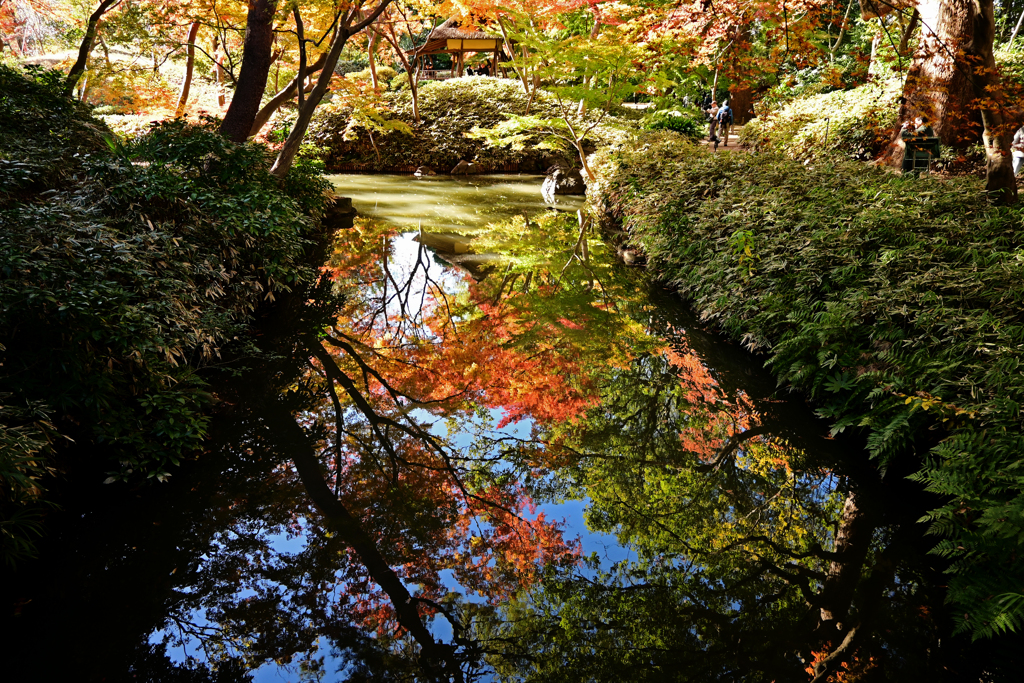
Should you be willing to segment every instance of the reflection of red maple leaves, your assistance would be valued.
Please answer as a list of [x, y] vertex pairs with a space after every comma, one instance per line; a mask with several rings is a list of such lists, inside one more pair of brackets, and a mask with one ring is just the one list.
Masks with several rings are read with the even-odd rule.
[[[729, 440], [758, 425], [760, 420], [751, 402], [743, 392], [739, 392], [730, 400], [697, 354], [686, 343], [684, 338], [677, 338], [673, 346], [663, 350], [663, 354], [678, 375], [682, 386], [686, 391], [685, 397], [691, 417], [679, 435], [683, 447], [704, 462], [712, 462]], [[774, 456], [775, 464], [784, 467], [788, 466], [784, 459]], [[703, 419], [692, 419], [698, 415]]]

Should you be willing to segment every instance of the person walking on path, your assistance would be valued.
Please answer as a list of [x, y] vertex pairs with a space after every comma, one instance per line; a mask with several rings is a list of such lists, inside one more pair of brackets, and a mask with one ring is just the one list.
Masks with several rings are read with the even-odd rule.
[[717, 114], [719, 130], [724, 133], [724, 145], [728, 147], [728, 144], [730, 129], [733, 123], [733, 117], [732, 110], [728, 105], [728, 100], [723, 102], [723, 104]]
[[711, 107], [706, 111], [710, 118], [709, 137], [708, 136], [709, 141], [717, 142], [716, 132], [717, 130], [719, 108], [716, 101], [711, 101]]

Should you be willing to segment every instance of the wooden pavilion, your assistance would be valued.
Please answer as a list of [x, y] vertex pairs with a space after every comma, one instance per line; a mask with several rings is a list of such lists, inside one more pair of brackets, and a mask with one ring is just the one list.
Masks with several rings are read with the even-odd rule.
[[463, 76], [466, 54], [483, 52], [491, 54], [490, 65], [491, 75], [497, 75], [499, 58], [502, 48], [502, 39], [481, 31], [474, 31], [462, 28], [457, 20], [449, 19], [429, 33], [424, 45], [416, 49], [410, 50], [406, 53], [415, 60], [419, 60], [420, 72], [427, 78], [433, 78], [434, 69], [423, 69], [425, 59], [438, 54], [450, 54], [452, 58], [451, 77]]

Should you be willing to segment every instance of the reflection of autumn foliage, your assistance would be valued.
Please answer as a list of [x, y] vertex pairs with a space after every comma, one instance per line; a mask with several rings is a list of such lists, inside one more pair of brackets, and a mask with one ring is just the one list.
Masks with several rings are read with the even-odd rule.
[[[851, 683], [862, 680], [873, 669], [877, 669], [877, 663], [874, 656], [864, 657], [858, 652], [851, 656], [850, 660], [842, 663], [840, 670], [834, 672], [821, 679], [824, 683]], [[828, 659], [832, 650], [832, 644], [828, 642], [823, 650], [811, 652], [813, 659], [805, 669], [811, 680], [817, 677], [819, 670]]]
[[[422, 601], [421, 613], [428, 617], [438, 613], [434, 603], [442, 602], [453, 586], [444, 584], [443, 573], [450, 570], [465, 590], [474, 592], [494, 604], [517, 590], [534, 583], [545, 563], [574, 563], [580, 554], [575, 544], [562, 539], [561, 525], [537, 514], [529, 497], [520, 488], [494, 482], [465, 496], [461, 483], [436, 455], [412, 438], [395, 444], [403, 466], [395, 472], [384, 471], [372, 450], [353, 448], [335, 471], [333, 483], [343, 504], [350, 510], [359, 511], [364, 529], [375, 539], [377, 547], [405, 584], [419, 587], [414, 596]], [[340, 578], [349, 600], [346, 608], [356, 621], [372, 626], [382, 634], [394, 632], [397, 627], [394, 611], [387, 597], [370, 579], [356, 556], [345, 564], [345, 576]]]
[[[411, 370], [404, 381], [409, 386], [434, 386], [429, 399], [436, 400], [458, 393], [489, 408], [502, 408], [506, 413], [497, 428], [527, 418], [542, 422], [563, 422], [577, 418], [598, 400], [594, 381], [587, 374], [577, 349], [561, 343], [558, 328], [541, 329], [518, 318], [514, 309], [479, 303], [476, 307], [480, 315], [461, 326], [457, 335], [448, 335], [441, 344], [417, 349], [421, 353], [405, 366]], [[528, 333], [534, 338], [527, 348], [520, 348], [515, 341]]]
[[[679, 437], [685, 451], [694, 454], [706, 466], [720, 467], [726, 457], [732, 457], [735, 450], [743, 449], [743, 458], [752, 468], [775, 468], [791, 472], [790, 463], [784, 445], [763, 435], [760, 426], [762, 419], [745, 393], [739, 390], [730, 400], [695, 351], [688, 346], [684, 337], [679, 337], [663, 351], [663, 356], [678, 377], [691, 419], [685, 422]], [[692, 419], [699, 415], [704, 419]]]
[[[374, 366], [397, 390], [438, 411], [466, 411], [470, 402], [506, 411], [500, 427], [527, 418], [544, 422], [573, 420], [597, 402], [596, 386], [586, 365], [587, 361], [578, 345], [566, 343], [566, 333], [592, 334], [584, 329], [587, 321], [562, 319], [554, 325], [526, 316], [523, 307], [509, 305], [509, 299], [557, 296], [555, 288], [542, 288], [529, 295], [517, 294], [495, 304], [476, 286], [469, 286], [459, 308], [453, 311], [438, 288], [424, 281], [425, 294], [410, 297], [418, 310], [394, 309], [397, 294], [404, 285], [396, 273], [382, 272], [382, 249], [370, 247], [375, 241], [384, 246], [392, 235], [386, 228], [365, 225], [346, 236], [345, 254], [333, 258], [331, 266], [335, 279], [358, 283], [363, 296], [352, 299], [337, 330], [367, 350], [372, 349]], [[370, 391], [379, 395], [382, 385], [370, 383]]]
[[[497, 429], [517, 420], [560, 421], [574, 419], [597, 401], [595, 383], [585, 375], [580, 350], [560, 342], [559, 330], [581, 327], [569, 321], [555, 329], [521, 319], [515, 308], [478, 300], [481, 294], [450, 273], [438, 274], [429, 254], [420, 247], [412, 264], [383, 261], [396, 253], [396, 233], [385, 224], [360, 221], [328, 265], [339, 292], [347, 298], [342, 316], [329, 332], [315, 370], [346, 387], [321, 406], [316, 423], [322, 426], [321, 457], [331, 473], [328, 482], [344, 506], [358, 516], [389, 565], [406, 585], [419, 587], [414, 595], [425, 618], [438, 613], [451, 597], [447, 571], [468, 591], [494, 605], [536, 581], [547, 564], [575, 564], [579, 559], [578, 543], [563, 540], [561, 525], [537, 513], [527, 492], [514, 479], [490, 468], [498, 461], [488, 454], [466, 455], [422, 424], [433, 416], [472, 421], [480, 408], [501, 408], [506, 412]], [[347, 587], [348, 611], [383, 634], [396, 632], [397, 620], [393, 605], [357, 562], [348, 562], [341, 582]]]
[[397, 234], [397, 229], [392, 225], [379, 221], [361, 219], [356, 221], [352, 229], [346, 231], [338, 239], [343, 240], [334, 251], [325, 269], [336, 282], [354, 282], [364, 287], [377, 284], [377, 275], [380, 269], [381, 247]]

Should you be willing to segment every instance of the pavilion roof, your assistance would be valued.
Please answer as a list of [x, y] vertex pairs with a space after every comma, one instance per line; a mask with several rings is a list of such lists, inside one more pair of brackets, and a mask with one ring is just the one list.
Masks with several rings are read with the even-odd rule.
[[408, 50], [407, 53], [425, 55], [449, 52], [447, 44], [448, 40], [501, 40], [495, 36], [484, 31], [464, 29], [460, 26], [460, 22], [454, 18], [450, 18], [432, 30], [423, 46], [417, 49]]

